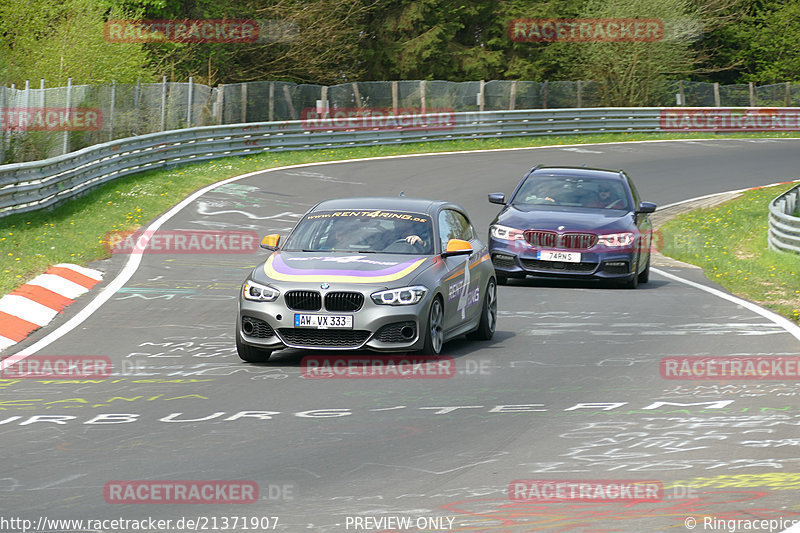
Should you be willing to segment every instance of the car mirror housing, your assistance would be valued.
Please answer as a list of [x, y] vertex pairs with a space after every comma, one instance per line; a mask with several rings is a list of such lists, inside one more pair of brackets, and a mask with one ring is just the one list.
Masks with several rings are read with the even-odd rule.
[[637, 210], [636, 209], [636, 213], [651, 213], [655, 212], [657, 206], [653, 203], [649, 202], [641, 202]]
[[502, 193], [491, 193], [488, 195], [488, 199], [490, 203], [505, 205], [506, 201], [505, 200], [505, 195]]
[[459, 239], [450, 239], [447, 243], [446, 248], [442, 255], [444, 257], [459, 255], [469, 255], [474, 251], [471, 245], [468, 241]]
[[280, 234], [270, 234], [263, 237], [260, 244], [261, 248], [264, 248], [270, 250], [277, 250], [280, 239]]

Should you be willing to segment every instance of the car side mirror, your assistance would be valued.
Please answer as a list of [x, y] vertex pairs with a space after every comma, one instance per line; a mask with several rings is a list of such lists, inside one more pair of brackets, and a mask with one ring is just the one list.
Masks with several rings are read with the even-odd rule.
[[268, 234], [261, 240], [260, 247], [270, 250], [277, 250], [280, 239], [280, 234]]
[[472, 246], [468, 241], [460, 239], [451, 239], [447, 242], [446, 249], [442, 254], [443, 257], [446, 257], [460, 255], [468, 255], [472, 254], [473, 250]]
[[649, 202], [641, 202], [635, 213], [651, 213], [655, 212], [657, 206], [653, 203]]
[[502, 193], [491, 193], [488, 195], [488, 199], [490, 203], [505, 205], [506, 201], [505, 200], [505, 195]]

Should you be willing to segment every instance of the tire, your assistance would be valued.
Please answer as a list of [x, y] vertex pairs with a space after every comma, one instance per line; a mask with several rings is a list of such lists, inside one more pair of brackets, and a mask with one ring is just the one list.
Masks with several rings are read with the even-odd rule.
[[494, 279], [490, 279], [487, 285], [483, 302], [480, 320], [478, 327], [476, 330], [467, 334], [467, 338], [471, 340], [490, 340], [495, 332], [497, 319], [497, 286]]
[[271, 355], [272, 351], [260, 349], [243, 343], [240, 338], [239, 334], [237, 332], [236, 339], [236, 346], [239, 357], [244, 361], [250, 363], [260, 363], [267, 362]]
[[436, 355], [440, 354], [444, 341], [444, 334], [442, 325], [443, 319], [443, 307], [441, 297], [437, 294], [431, 304], [425, 330], [425, 338], [422, 353], [424, 355]]
[[638, 276], [638, 282], [641, 283], [648, 283], [649, 279], [650, 267], [650, 257], [648, 254], [648, 258], [644, 269]]

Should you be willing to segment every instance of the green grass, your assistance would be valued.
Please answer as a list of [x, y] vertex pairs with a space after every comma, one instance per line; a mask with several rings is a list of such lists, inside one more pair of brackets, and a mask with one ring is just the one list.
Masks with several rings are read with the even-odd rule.
[[696, 210], [679, 216], [661, 226], [664, 243], [662, 253], [676, 259], [702, 267], [707, 277], [723, 286], [731, 292], [758, 303], [800, 323], [800, 255], [769, 250], [767, 245], [768, 205], [770, 201], [797, 184], [786, 184], [745, 192], [742, 196], [715, 207]]
[[67, 262], [83, 264], [110, 256], [104, 244], [109, 232], [135, 229], [162, 213], [199, 188], [226, 178], [256, 170], [301, 163], [416, 153], [609, 142], [703, 138], [729, 138], [794, 137], [800, 134], [748, 134], [714, 135], [705, 133], [685, 134], [639, 134], [635, 133], [561, 136], [526, 138], [466, 140], [447, 142], [429, 142], [412, 144], [266, 153], [250, 156], [218, 159], [214, 161], [145, 172], [117, 180], [94, 189], [83, 197], [71, 200], [51, 211], [39, 211], [0, 218], [0, 295], [8, 293], [56, 263]]

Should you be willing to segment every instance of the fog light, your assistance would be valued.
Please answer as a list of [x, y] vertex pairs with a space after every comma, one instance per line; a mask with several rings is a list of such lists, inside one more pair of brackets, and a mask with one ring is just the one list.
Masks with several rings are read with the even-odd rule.
[[603, 271], [608, 274], [617, 275], [628, 274], [630, 271], [629, 263], [626, 261], [609, 261], [604, 263], [603, 267]]

